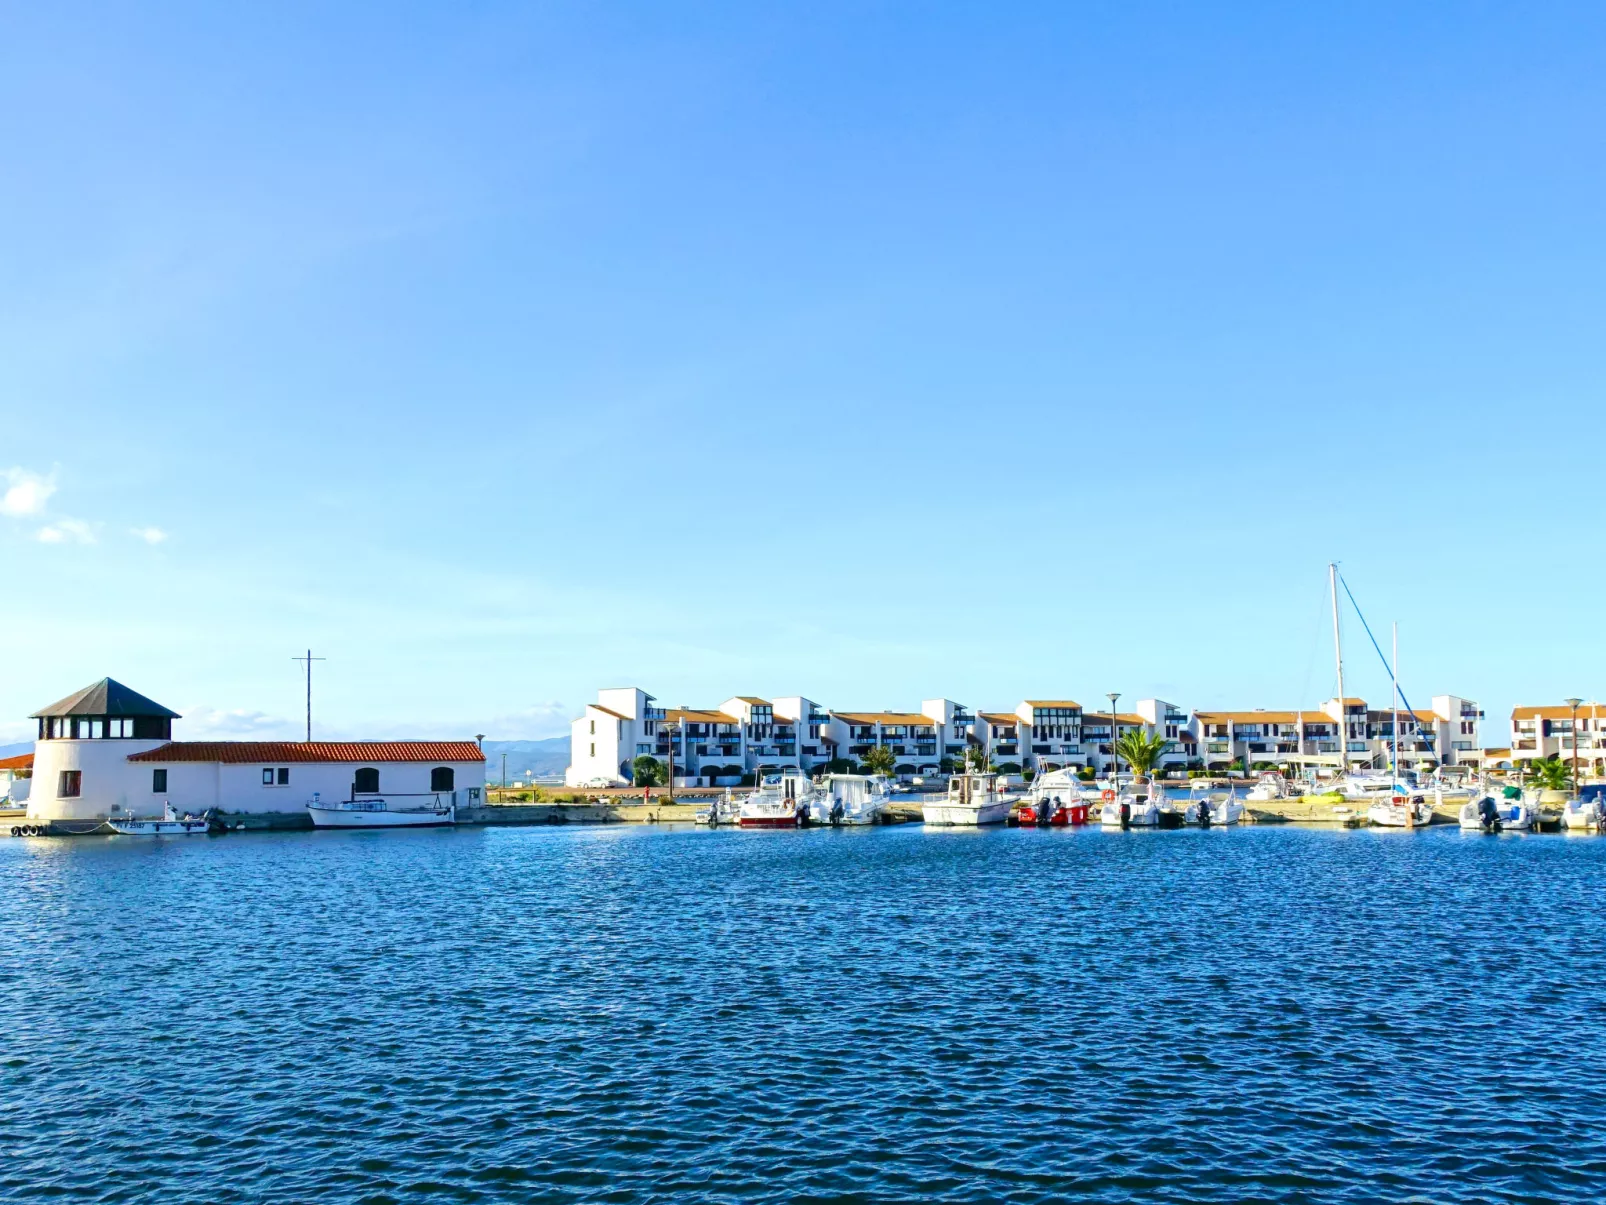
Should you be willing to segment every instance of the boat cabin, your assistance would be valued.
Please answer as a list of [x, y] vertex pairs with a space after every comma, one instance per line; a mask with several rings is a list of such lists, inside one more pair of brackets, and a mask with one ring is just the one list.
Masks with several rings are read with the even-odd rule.
[[948, 797], [950, 803], [966, 804], [997, 793], [997, 774], [968, 772], [954, 775], [949, 779]]

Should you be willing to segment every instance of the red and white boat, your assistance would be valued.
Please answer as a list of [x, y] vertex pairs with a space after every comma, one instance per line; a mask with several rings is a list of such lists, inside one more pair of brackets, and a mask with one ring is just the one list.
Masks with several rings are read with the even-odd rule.
[[742, 801], [738, 814], [738, 826], [750, 828], [794, 828], [799, 826], [812, 793], [812, 785], [797, 769], [787, 768], [781, 772], [764, 775], [758, 788]]

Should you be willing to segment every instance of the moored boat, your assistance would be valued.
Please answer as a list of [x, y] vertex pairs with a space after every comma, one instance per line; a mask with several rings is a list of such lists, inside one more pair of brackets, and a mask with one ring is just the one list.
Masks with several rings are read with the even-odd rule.
[[992, 773], [962, 773], [951, 776], [947, 795], [939, 799], [929, 799], [923, 806], [923, 818], [926, 825], [975, 827], [1005, 822], [1012, 800], [998, 789], [997, 775]]
[[1602, 806], [1598, 799], [1591, 797], [1575, 797], [1567, 799], [1561, 817], [1563, 828], [1571, 832], [1596, 832], [1602, 828]]
[[[1185, 824], [1205, 827], [1234, 825], [1240, 821], [1245, 811], [1244, 804], [1236, 798], [1235, 792], [1212, 792], [1208, 786], [1203, 787], [1195, 786], [1190, 787], [1190, 797], [1183, 812]], [[1249, 798], [1256, 798], [1252, 791]]]
[[812, 792], [807, 809], [808, 823], [822, 825], [870, 825], [878, 822], [890, 801], [890, 784], [883, 775], [832, 774], [826, 777], [817, 789]]
[[1465, 831], [1497, 832], [1506, 831], [1526, 831], [1537, 827], [1538, 815], [1537, 801], [1530, 801], [1527, 795], [1518, 787], [1507, 787], [1497, 793], [1491, 789], [1475, 791], [1470, 799], [1458, 811], [1459, 827]]
[[337, 829], [409, 828], [450, 826], [455, 824], [455, 801], [440, 794], [369, 796], [338, 801], [323, 801], [317, 792], [307, 804], [307, 811], [315, 827]]
[[105, 823], [117, 833], [132, 836], [193, 835], [227, 831], [214, 808], [199, 814], [179, 814], [170, 802], [165, 804], [161, 819], [138, 819], [131, 816], [110, 818]]
[[1405, 828], [1425, 827], [1432, 822], [1433, 809], [1424, 796], [1398, 793], [1372, 801], [1367, 810], [1367, 818], [1370, 824], [1378, 827]]
[[799, 770], [789, 767], [782, 771], [763, 775], [759, 786], [741, 802], [738, 812], [738, 825], [744, 828], [796, 828], [806, 814], [812, 791], [809, 781]]
[[1106, 828], [1158, 827], [1160, 823], [1160, 808], [1152, 796], [1107, 788], [1102, 794], [1102, 804], [1100, 812], [1100, 825]]

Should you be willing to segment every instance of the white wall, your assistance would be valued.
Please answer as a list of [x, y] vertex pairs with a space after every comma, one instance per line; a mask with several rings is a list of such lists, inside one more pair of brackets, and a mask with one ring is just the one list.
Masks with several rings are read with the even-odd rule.
[[[35, 781], [28, 803], [28, 820], [93, 819], [111, 815], [113, 807], [125, 812], [130, 799], [138, 795], [137, 786], [130, 778], [127, 756], [161, 747], [166, 740], [103, 739], [97, 740], [50, 739], [37, 741], [35, 751]], [[60, 772], [74, 770], [81, 773], [81, 794], [76, 798], [58, 799]], [[147, 790], [150, 782], [148, 772], [144, 780]]]

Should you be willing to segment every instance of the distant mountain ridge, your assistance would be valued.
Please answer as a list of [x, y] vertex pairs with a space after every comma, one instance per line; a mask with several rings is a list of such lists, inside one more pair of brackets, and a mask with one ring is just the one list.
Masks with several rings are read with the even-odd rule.
[[507, 753], [507, 773], [510, 780], [538, 776], [561, 775], [570, 763], [570, 737], [561, 736], [539, 740], [484, 741], [482, 746], [486, 759], [486, 776], [488, 781], [500, 781], [502, 753]]
[[0, 760], [33, 752], [34, 748], [34, 741], [28, 741], [19, 743], [0, 745]]

